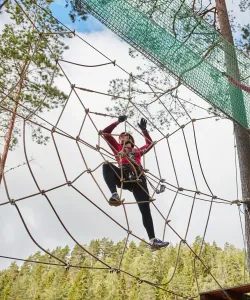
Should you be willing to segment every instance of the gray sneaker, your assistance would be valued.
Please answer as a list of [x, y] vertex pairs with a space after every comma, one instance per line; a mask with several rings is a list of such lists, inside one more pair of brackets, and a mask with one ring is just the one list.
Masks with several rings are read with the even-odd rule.
[[169, 245], [169, 242], [164, 242], [159, 239], [155, 238], [153, 239], [151, 239], [150, 242], [150, 249], [151, 251], [155, 251], [160, 249], [165, 248]]
[[119, 196], [117, 192], [115, 193], [113, 193], [109, 200], [109, 204], [112, 206], [118, 206], [122, 204], [122, 201], [121, 201]]

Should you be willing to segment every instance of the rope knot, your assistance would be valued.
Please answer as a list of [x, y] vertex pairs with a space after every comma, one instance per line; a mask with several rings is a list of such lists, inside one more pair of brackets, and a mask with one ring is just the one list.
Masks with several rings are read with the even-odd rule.
[[14, 199], [10, 199], [9, 201], [11, 205], [15, 205], [15, 200]]
[[117, 268], [115, 267], [110, 267], [109, 272], [111, 273], [116, 272], [117, 274], [121, 271]]

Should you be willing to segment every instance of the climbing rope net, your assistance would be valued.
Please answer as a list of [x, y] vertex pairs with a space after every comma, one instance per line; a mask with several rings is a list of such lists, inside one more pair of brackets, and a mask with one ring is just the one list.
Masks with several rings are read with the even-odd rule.
[[[184, 100], [177, 96], [176, 103], [183, 111], [187, 119], [186, 123], [182, 124], [175, 117], [172, 111], [160, 97], [157, 87], [145, 82], [123, 68], [114, 60], [108, 57], [59, 21], [54, 19], [65, 27], [65, 32], [79, 39], [104, 58], [106, 62], [93, 65], [85, 65], [61, 59], [55, 59], [55, 65], [59, 67], [71, 90], [58, 118], [52, 123], [38, 114], [38, 109], [32, 110], [21, 103], [18, 103], [28, 115], [20, 114], [17, 110], [16, 115], [23, 123], [23, 143], [25, 158], [28, 169], [36, 188], [37, 192], [13, 199], [12, 192], [8, 187], [8, 181], [5, 175], [3, 179], [4, 185], [8, 201], [0, 203], [0, 206], [11, 205], [15, 208], [29, 236], [36, 246], [49, 255], [55, 262], [40, 262], [0, 255], [0, 257], [17, 260], [34, 262], [63, 267], [67, 270], [71, 268], [87, 268], [82, 266], [73, 265], [51, 253], [37, 241], [32, 234], [20, 208], [19, 202], [38, 196], [43, 196], [48, 203], [59, 222], [65, 231], [78, 246], [102, 265], [102, 267], [89, 266], [90, 269], [101, 269], [113, 272], [122, 273], [132, 277], [142, 283], [147, 284], [184, 299], [193, 299], [198, 295], [184, 295], [180, 292], [170, 290], [166, 287], [174, 277], [177, 268], [182, 246], [186, 245], [192, 254], [194, 261], [194, 275], [197, 287], [197, 291], [199, 294], [199, 283], [196, 273], [197, 260], [203, 266], [222, 290], [224, 289], [206, 265], [202, 258], [203, 249], [212, 207], [217, 204], [226, 205], [237, 204], [239, 209], [241, 202], [238, 198], [232, 201], [215, 195], [207, 180], [201, 161], [198, 145], [196, 124], [204, 120], [218, 117], [216, 114], [194, 119], [184, 105]], [[146, 242], [133, 231], [129, 221], [128, 206], [136, 204], [136, 202], [123, 201], [122, 207], [125, 218], [125, 226], [109, 214], [99, 205], [101, 200], [105, 199], [108, 203], [108, 199], [96, 174], [104, 163], [115, 163], [114, 155], [104, 145], [102, 133], [94, 121], [94, 117], [118, 118], [116, 116], [98, 111], [94, 111], [86, 107], [84, 99], [88, 93], [100, 96], [119, 99], [125, 103], [125, 113], [132, 109], [148, 120], [150, 124], [160, 136], [154, 143], [150, 154], [155, 157], [156, 172], [152, 172], [146, 168], [146, 160], [144, 156], [143, 167], [149, 184], [152, 188], [149, 193], [150, 202], [164, 223], [163, 234], [165, 240], [166, 231], [172, 232], [180, 241], [174, 270], [168, 282], [164, 284], [146, 280], [128, 272], [123, 267], [123, 260], [130, 237]], [[93, 206], [107, 218], [125, 232], [126, 237], [118, 266], [112, 266], [92, 253], [75, 238], [63, 221], [51, 200], [51, 192], [67, 187], [72, 189], [88, 203]], [[131, 96], [131, 85], [128, 86], [128, 96], [119, 96], [81, 86], [77, 86], [71, 81], [67, 71], [68, 64], [83, 68], [106, 68], [115, 66], [125, 73], [129, 80], [138, 81], [144, 86], [146, 90], [153, 94], [157, 103], [164, 107], [165, 111], [173, 121], [176, 126], [174, 130], [167, 133], [157, 127], [143, 110], [134, 100]], [[57, 185], [44, 189], [37, 178], [29, 159], [27, 142], [29, 133], [26, 127], [30, 124], [40, 127], [51, 134], [54, 147], [60, 166], [63, 180]], [[187, 241], [187, 237], [189, 233], [191, 220], [194, 212], [194, 207], [198, 200], [208, 202], [208, 210], [201, 244], [198, 252], [194, 251]], [[194, 189], [181, 186], [174, 156], [171, 139], [178, 134], [181, 135], [184, 142], [183, 147], [185, 151], [190, 171], [190, 177], [193, 182]], [[73, 141], [84, 165], [84, 170], [75, 177], [70, 178], [58, 141], [59, 136], [66, 139], [69, 143]], [[60, 127], [60, 123], [67, 113], [67, 109], [73, 96], [77, 99], [83, 112], [82, 121], [76, 137]], [[181, 234], [172, 224], [169, 219], [177, 200], [180, 196], [191, 199], [191, 206], [189, 210], [185, 232]], [[163, 143], [167, 144], [165, 150], [169, 156], [175, 180], [175, 184], [162, 178], [162, 163], [166, 163], [158, 160], [157, 147]], [[93, 184], [102, 196], [96, 201], [87, 196], [86, 192], [87, 186], [77, 184], [83, 176], [90, 176]], [[165, 189], [173, 197], [167, 213], [163, 212], [155, 199], [156, 194], [163, 193]], [[187, 140], [186, 128], [191, 129], [194, 141], [194, 149], [197, 160], [196, 168], [193, 162], [190, 146]], [[92, 144], [86, 139], [87, 135], [84, 131], [89, 121], [97, 137], [97, 145]], [[86, 148], [97, 154], [100, 161], [91, 169], [86, 153]], [[11, 96], [19, 82], [4, 96], [0, 102], [1, 109], [11, 112], [4, 104], [4, 100], [9, 98], [14, 104], [15, 100]], [[38, 32], [42, 40], [45, 33], [39, 31], [30, 17], [20, 3], [16, 1], [20, 10]], [[196, 173], [197, 165], [207, 190], [200, 190]], [[140, 135], [137, 128], [128, 120], [124, 123]], [[231, 299], [229, 295], [224, 291], [226, 298]], [[60, 32], [56, 33], [46, 32], [46, 34], [61, 34]], [[20, 82], [25, 73], [20, 75]], [[35, 115], [38, 121], [32, 120]], [[39, 9], [44, 10], [38, 4]], [[30, 60], [32, 61], [32, 54]]]

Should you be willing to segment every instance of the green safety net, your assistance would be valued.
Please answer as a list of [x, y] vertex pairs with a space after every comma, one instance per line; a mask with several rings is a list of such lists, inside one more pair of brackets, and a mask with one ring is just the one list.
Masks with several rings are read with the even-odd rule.
[[136, 49], [160, 67], [169, 71], [187, 87], [241, 125], [248, 128], [250, 124], [250, 94], [243, 91], [228, 81], [226, 74], [250, 87], [250, 59], [226, 40], [209, 24], [197, 15], [185, 4], [185, 0], [74, 0], [76, 9], [82, 8], [91, 14]]

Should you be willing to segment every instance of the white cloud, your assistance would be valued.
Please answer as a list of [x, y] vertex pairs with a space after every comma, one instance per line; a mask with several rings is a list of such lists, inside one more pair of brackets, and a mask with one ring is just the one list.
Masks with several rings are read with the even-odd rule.
[[0, 15], [1, 16], [0, 23], [0, 31], [2, 31], [6, 23], [7, 24], [11, 22], [11, 21], [8, 15], [8, 13], [7, 15], [4, 11], [4, 8], [3, 11]]

